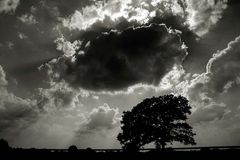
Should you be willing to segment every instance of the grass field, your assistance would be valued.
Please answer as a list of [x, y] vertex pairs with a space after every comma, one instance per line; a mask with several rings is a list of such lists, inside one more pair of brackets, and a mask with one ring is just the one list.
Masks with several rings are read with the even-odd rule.
[[157, 151], [153, 149], [145, 149], [138, 152], [125, 152], [119, 149], [113, 150], [115, 149], [105, 150], [104, 149], [98, 150], [89, 149], [81, 150], [77, 150], [73, 152], [70, 152], [66, 149], [13, 149], [1, 153], [1, 157], [6, 157], [3, 159], [17, 159], [15, 160], [24, 159], [42, 159], [40, 160], [47, 159], [85, 159], [108, 160], [123, 160], [132, 159], [130, 160], [137, 159], [143, 160], [158, 159], [162, 159], [166, 160], [173, 159], [183, 160], [187, 159], [191, 160], [198, 159], [231, 159], [231, 157], [239, 157], [240, 153], [240, 147], [218, 147], [220, 148], [214, 147], [194, 147], [192, 148], [176, 148], [168, 149], [164, 151]]

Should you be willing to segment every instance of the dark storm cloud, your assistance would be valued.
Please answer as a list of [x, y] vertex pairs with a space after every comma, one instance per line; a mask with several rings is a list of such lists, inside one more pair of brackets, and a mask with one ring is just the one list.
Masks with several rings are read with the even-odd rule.
[[[209, 1], [205, 0], [197, 2], [193, 0], [172, 2], [173, 1], [149, 1], [143, 0], [128, 2], [121, 2], [115, 0], [107, 1], [101, 5], [94, 4], [80, 10], [76, 10], [65, 22], [67, 23], [64, 25], [75, 33], [69, 38], [72, 42], [79, 37], [81, 38], [91, 39], [97, 36], [101, 32], [107, 32], [112, 29], [124, 30], [128, 27], [145, 25], [153, 23], [157, 23], [159, 24], [163, 23], [172, 28], [182, 31], [181, 38], [188, 48], [188, 55], [183, 64], [187, 71], [192, 73], [196, 72], [200, 73], [204, 71], [206, 65], [213, 52], [215, 52], [219, 46], [217, 43], [211, 45], [213, 42], [210, 37], [206, 37], [208, 32], [215, 28], [217, 24], [221, 21], [222, 15], [227, 7], [227, 3], [225, 0]], [[83, 30], [87, 31], [82, 34]], [[78, 28], [79, 32], [75, 32]], [[199, 33], [201, 37], [197, 37]], [[225, 41], [226, 44], [229, 41]]]
[[[67, 19], [67, 24], [65, 26], [70, 28], [75, 33], [69, 38], [71, 42], [79, 38], [92, 40], [102, 32], [108, 32], [112, 29], [124, 30], [125, 29], [132, 26], [141, 26], [145, 20], [145, 25], [153, 23], [164, 24], [168, 27], [179, 30], [182, 32], [181, 36], [182, 40], [188, 48], [188, 52], [189, 54], [185, 60], [183, 66], [190, 72], [202, 72], [208, 60], [213, 52], [217, 50], [208, 51], [213, 47], [197, 36], [198, 30], [200, 30], [205, 33], [209, 31], [221, 17], [222, 14], [226, 6], [226, 2], [222, 0], [216, 1], [200, 1], [195, 4], [194, 0], [184, 1], [178, 1], [174, 2], [166, 0], [167, 1], [149, 1], [145, 0], [133, 1], [128, 3], [119, 1], [111, 0], [99, 6], [92, 5], [77, 11]], [[76, 32], [76, 28], [81, 31]], [[83, 34], [81, 30], [86, 30]], [[142, 15], [141, 13], [147, 13]], [[195, 22], [191, 24], [190, 22]], [[112, 18], [117, 17], [119, 18]]]
[[[188, 53], [194, 56], [197, 53], [194, 53], [200, 50], [198, 49], [203, 47], [202, 46], [199, 42], [198, 40], [199, 38], [194, 32], [190, 30], [188, 25], [186, 24], [185, 23], [186, 19], [178, 15], [168, 14], [163, 14], [157, 11], [156, 12], [156, 16], [151, 18], [148, 23], [145, 24], [145, 26], [150, 25], [153, 23], [156, 24], [164, 24], [169, 28], [178, 30], [182, 33], [178, 35], [180, 36], [182, 41], [186, 44]], [[130, 22], [126, 19], [122, 17], [118, 20], [114, 22], [111, 20], [107, 18], [102, 21], [98, 21], [95, 23], [90, 27], [84, 31], [79, 31], [78, 33], [71, 35], [69, 39], [72, 41], [76, 40], [74, 39], [79, 39], [83, 40], [83, 45], [86, 45], [88, 41], [92, 41], [93, 40], [97, 37], [103, 32], [109, 32], [112, 30], [118, 30], [122, 31], [134, 26], [135, 27], [139, 27], [143, 26], [142, 24], [137, 22], [138, 21], [132, 21]], [[202, 47], [198, 47], [199, 44]]]
[[55, 72], [60, 72], [60, 78], [64, 79], [74, 86], [78, 86], [89, 89], [96, 90], [115, 90], [122, 89], [137, 83], [144, 83], [157, 85], [165, 74], [170, 71], [175, 64], [181, 64], [187, 53], [181, 40], [178, 32], [167, 28], [165, 25], [151, 24], [152, 25], [126, 29], [123, 31], [111, 31], [108, 33], [104, 33], [88, 43], [83, 49], [84, 54], [77, 54], [73, 57], [67, 58], [60, 58], [54, 66], [56, 67], [63, 66]]
[[[109, 32], [110, 30], [115, 28], [121, 30], [125, 29], [132, 26], [142, 26], [137, 20], [129, 22], [126, 18], [122, 17], [114, 21], [110, 17], [106, 16], [103, 21], [97, 21], [92, 25], [87, 32], [82, 33], [75, 31], [70, 31], [62, 26], [62, 19], [73, 15], [76, 10], [80, 11], [88, 5], [91, 10], [91, 6], [96, 4], [96, 2], [86, 0], [82, 1], [73, 0], [68, 2], [63, 0], [59, 1], [55, 0], [51, 1], [47, 1], [43, 0], [38, 2], [34, 1], [21, 1], [17, 7], [14, 14], [1, 14], [0, 17], [1, 34], [0, 43], [3, 44], [0, 48], [0, 52], [1, 56], [0, 63], [9, 74], [9, 79], [10, 77], [14, 83], [16, 81], [21, 89], [14, 89], [17, 87], [13, 84], [9, 88], [19, 93], [17, 94], [28, 96], [35, 88], [42, 87], [47, 84], [43, 83], [46, 77], [39, 74], [37, 67], [43, 63], [62, 54], [63, 53], [57, 51], [54, 42], [60, 35], [60, 33], [64, 35], [66, 39], [73, 41], [80, 38], [80, 41], [82, 38], [92, 40], [102, 32], [105, 31]], [[204, 47], [195, 47], [199, 44], [196, 41], [196, 35], [188, 29], [188, 25], [184, 25], [184, 19], [179, 15], [167, 14], [162, 15], [157, 11], [155, 19], [151, 20], [148, 24], [153, 23], [164, 23], [168, 26], [182, 31], [182, 39], [188, 47], [188, 52], [194, 57], [199, 54], [200, 51], [204, 52]], [[152, 5], [152, 1], [133, 1], [128, 7], [129, 13], [131, 13], [132, 17], [137, 16], [137, 19], [142, 17], [138, 15], [141, 11], [130, 9], [132, 4], [135, 8], [140, 8], [141, 2], [149, 7], [143, 7], [144, 11], [148, 10], [149, 13], [155, 11], [157, 7]], [[114, 1], [107, 1], [102, 9], [116, 13], [121, 12], [121, 8], [125, 2], [119, 2], [112, 0]], [[28, 79], [35, 79], [35, 81], [28, 82]], [[90, 20], [91, 22], [91, 15], [89, 15]], [[151, 19], [148, 14], [147, 18]], [[12, 44], [10, 48], [8, 44]], [[85, 20], [84, 24], [88, 22]], [[12, 63], [13, 60], [16, 63]], [[190, 64], [187, 61], [186, 64]]]
[[[37, 68], [41, 63], [46, 62], [53, 58], [57, 57], [63, 53], [56, 51], [54, 42], [56, 38], [60, 36], [59, 31], [68, 39], [73, 40], [84, 37], [83, 35], [75, 31], [69, 31], [65, 28], [62, 27], [62, 18], [65, 18], [74, 14], [76, 10], [80, 11], [85, 7], [96, 5], [97, 2], [88, 0], [80, 1], [75, 0], [69, 1], [59, 1], [55, 0], [51, 1], [44, 1], [22, 1], [16, 6], [14, 13], [8, 14], [4, 12], [0, 15], [1, 36], [0, 41], [2, 47], [0, 47], [1, 56], [0, 63], [5, 69], [9, 73], [9, 77], [15, 82], [16, 81], [22, 89], [18, 89], [19, 95], [29, 95], [35, 88], [43, 86], [44, 77], [40, 76], [34, 81], [26, 83], [28, 79], [31, 79], [40, 74]], [[112, 12], [115, 14], [122, 12], [121, 8], [127, 6], [127, 12], [129, 12], [130, 18], [135, 16], [135, 20], [146, 15], [137, 15], [149, 11], [147, 18], [151, 19], [155, 16], [150, 17], [150, 12], [155, 12], [157, 6], [161, 6], [161, 2], [156, 1], [156, 7], [152, 1], [134, 1], [128, 5], [124, 5], [126, 2], [118, 2], [113, 0], [111, 1], [106, 1], [105, 5], [102, 9]], [[154, 21], [149, 21], [149, 23], [155, 22], [160, 23], [166, 23], [166, 26], [181, 30], [183, 32], [182, 39], [188, 47], [188, 52], [194, 57], [203, 53], [205, 53], [205, 47], [197, 47], [196, 36], [184, 25], [179, 26], [185, 21], [179, 21], [180, 17], [180, 15], [176, 15], [175, 19], [171, 18], [166, 18], [167, 14], [162, 15], [157, 11], [156, 16], [162, 20]], [[91, 28], [91, 32], [84, 33], [89, 40], [93, 39], [103, 31], [109, 31], [114, 28], [123, 30], [131, 26], [140, 26], [138, 20], [129, 22], [127, 18], [121, 17], [114, 22], [110, 17], [106, 16], [103, 21], [97, 21]], [[206, 5], [212, 8], [211, 11], [214, 12], [215, 8], [211, 5]], [[193, 7], [197, 11], [202, 11], [201, 8]], [[169, 13], [171, 12], [162, 6], [162, 9]], [[178, 3], [165, 2], [176, 6]], [[186, 67], [191, 62], [191, 58], [188, 63], [186, 61]], [[14, 90], [13, 84], [9, 89]], [[143, 10], [138, 11], [141, 6]], [[187, 4], [191, 7], [191, 2]], [[131, 6], [136, 9], [131, 9]], [[180, 22], [175, 23], [176, 20]], [[11, 63], [13, 61], [16, 63]]]

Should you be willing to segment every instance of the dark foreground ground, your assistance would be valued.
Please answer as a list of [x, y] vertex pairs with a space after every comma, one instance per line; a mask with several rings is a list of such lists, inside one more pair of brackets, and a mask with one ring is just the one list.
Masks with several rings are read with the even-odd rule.
[[6, 152], [4, 152], [0, 153], [0, 159], [6, 160], [4, 159], [17, 160], [21, 159], [28, 160], [39, 160], [37, 159], [44, 160], [51, 159], [62, 160], [60, 159], [69, 160], [88, 160], [92, 159], [97, 160], [129, 160], [127, 159], [136, 160], [153, 160], [157, 159], [162, 160], [169, 160], [173, 159], [180, 160], [191, 160], [200, 159], [205, 160], [210, 159], [236, 159], [240, 158], [240, 150], [217, 150], [195, 151], [168, 151], [162, 152], [158, 151], [140, 152], [136, 153], [122, 152], [97, 152], [93, 151], [73, 152], [53, 152], [41, 150], [22, 150], [20, 151], [14, 150]]

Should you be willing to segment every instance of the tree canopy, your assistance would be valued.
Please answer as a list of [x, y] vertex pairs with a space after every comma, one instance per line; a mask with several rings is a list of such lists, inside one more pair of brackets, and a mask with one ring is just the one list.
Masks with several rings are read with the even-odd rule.
[[0, 153], [2, 151], [6, 151], [10, 149], [10, 148], [7, 141], [3, 139], [0, 139]]
[[74, 153], [72, 152], [77, 152], [78, 150], [77, 146], [73, 145], [71, 145], [70, 147], [69, 145], [68, 152]]
[[144, 100], [140, 103], [134, 107], [133, 107], [131, 111], [124, 111], [121, 123], [122, 125], [121, 127], [122, 131], [117, 137], [124, 149], [138, 149], [143, 146], [152, 142], [156, 143], [155, 144], [156, 148], [165, 148], [166, 144], [169, 143], [171, 144], [174, 140], [186, 144], [196, 144], [194, 138], [195, 133], [193, 133], [192, 128], [187, 122], [188, 117], [187, 116], [191, 114], [189, 102], [185, 97], [181, 96], [167, 95], [162, 96], [149, 98]]

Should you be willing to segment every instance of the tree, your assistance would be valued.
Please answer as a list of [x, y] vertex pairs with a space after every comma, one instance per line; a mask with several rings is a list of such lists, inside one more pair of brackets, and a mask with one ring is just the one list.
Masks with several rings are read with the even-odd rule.
[[167, 95], [155, 97], [145, 99], [140, 103], [134, 107], [133, 107], [131, 111], [127, 111], [123, 112], [122, 120], [121, 122], [122, 126], [121, 127], [122, 131], [117, 137], [124, 149], [129, 150], [137, 150], [143, 146], [152, 142], [154, 142], [157, 149], [164, 149], [167, 143], [172, 144], [173, 141], [177, 141], [185, 144], [189, 144], [196, 145], [195, 141], [193, 137], [196, 134], [192, 132], [192, 128], [187, 122], [187, 115], [191, 114], [189, 102], [185, 97], [181, 96]]
[[3, 139], [0, 139], [0, 152], [3, 151], [8, 151], [10, 148], [7, 141]]
[[75, 145], [71, 145], [70, 147], [69, 145], [68, 152], [74, 153], [78, 151], [78, 149]]

